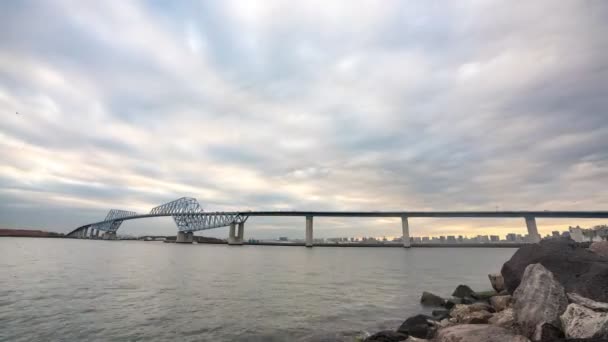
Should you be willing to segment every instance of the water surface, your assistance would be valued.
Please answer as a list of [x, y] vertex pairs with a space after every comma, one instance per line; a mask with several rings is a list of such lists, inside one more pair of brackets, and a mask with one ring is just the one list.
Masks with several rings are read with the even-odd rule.
[[84, 340], [123, 341], [143, 340], [166, 341], [236, 340], [283, 341], [347, 340], [359, 330], [372, 331], [385, 328], [396, 328], [407, 316], [423, 311], [418, 303], [421, 292], [425, 290], [448, 296], [459, 283], [470, 285], [473, 289], [486, 290], [490, 287], [486, 274], [499, 271], [502, 264], [514, 253], [514, 249], [488, 248], [350, 248], [201, 245], [180, 245], [157, 242], [16, 238], [0, 238], [0, 341], [59, 340], [63, 341]]

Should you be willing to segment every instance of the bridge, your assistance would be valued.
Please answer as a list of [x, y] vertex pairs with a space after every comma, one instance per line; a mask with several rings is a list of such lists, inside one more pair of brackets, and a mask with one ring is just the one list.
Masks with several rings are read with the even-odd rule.
[[245, 223], [249, 217], [274, 217], [278, 216], [287, 217], [301, 217], [305, 218], [306, 247], [313, 247], [313, 217], [355, 217], [378, 218], [400, 218], [401, 222], [403, 247], [411, 247], [408, 218], [523, 218], [525, 222], [531, 242], [538, 242], [541, 238], [537, 230], [536, 218], [608, 218], [608, 211], [244, 211], [222, 212], [205, 212], [196, 199], [184, 197], [150, 209], [150, 213], [140, 214], [135, 212], [115, 209], [110, 210], [104, 220], [80, 226], [67, 234], [68, 237], [94, 239], [116, 239], [116, 232], [124, 221], [154, 217], [172, 217], [178, 229], [176, 243], [193, 243], [193, 232], [229, 226], [228, 245], [243, 245]]

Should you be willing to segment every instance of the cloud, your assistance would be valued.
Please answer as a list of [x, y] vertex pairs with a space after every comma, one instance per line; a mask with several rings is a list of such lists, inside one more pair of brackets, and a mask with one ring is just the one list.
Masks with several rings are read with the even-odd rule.
[[[61, 1], [50, 3], [0, 3], [0, 111], [0, 224], [11, 227], [40, 227], [66, 232], [76, 225], [100, 219], [110, 207], [141, 211], [182, 196], [196, 196], [208, 210], [257, 209], [379, 210], [550, 209], [606, 209], [608, 198], [597, 186], [608, 182], [608, 124], [606, 91], [608, 87], [608, 48], [604, 43], [608, 4], [540, 1], [514, 6], [510, 1], [468, 1], [439, 5], [425, 1], [358, 2], [268, 2], [88, 3]], [[411, 224], [414, 234], [466, 233], [523, 231], [523, 222], [499, 221], [424, 220]], [[322, 220], [317, 235], [399, 235], [399, 222]], [[249, 222], [248, 236], [303, 235], [302, 221], [260, 219]], [[173, 227], [163, 220], [126, 226], [131, 232], [173, 232]], [[540, 226], [541, 233], [571, 221], [557, 221]]]

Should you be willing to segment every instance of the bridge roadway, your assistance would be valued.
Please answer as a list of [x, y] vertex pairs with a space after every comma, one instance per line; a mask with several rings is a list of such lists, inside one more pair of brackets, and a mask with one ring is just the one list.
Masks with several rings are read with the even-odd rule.
[[[130, 220], [153, 217], [172, 216], [176, 222], [182, 217], [203, 217], [220, 216], [240, 218], [225, 225], [190, 230], [178, 231], [177, 242], [191, 242], [193, 230], [210, 229], [230, 225], [229, 244], [234, 245], [242, 244], [244, 233], [244, 224], [248, 217], [306, 217], [306, 247], [313, 247], [313, 217], [336, 217], [401, 218], [402, 223], [403, 243], [404, 247], [411, 247], [408, 218], [524, 218], [531, 242], [538, 242], [540, 238], [536, 224], [536, 218], [608, 218], [608, 211], [295, 211], [279, 210], [277, 211], [245, 211], [223, 212], [196, 212], [174, 213], [135, 214], [117, 219], [101, 221], [85, 225], [77, 228], [67, 236], [87, 237], [87, 229], [109, 222]], [[91, 230], [91, 238], [97, 237], [99, 233], [99, 228], [95, 236]], [[238, 223], [238, 234], [234, 229]], [[115, 230], [109, 234], [115, 234]]]

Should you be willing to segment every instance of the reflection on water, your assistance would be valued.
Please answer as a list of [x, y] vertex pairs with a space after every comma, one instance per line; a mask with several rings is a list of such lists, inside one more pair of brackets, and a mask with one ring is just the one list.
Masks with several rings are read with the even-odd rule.
[[460, 283], [465, 283], [476, 289], [489, 289], [488, 273], [499, 271], [502, 264], [514, 253], [514, 249], [421, 248], [417, 249], [381, 248], [316, 248], [259, 246], [187, 245], [166, 244], [159, 242], [71, 240], [63, 239], [0, 238], [0, 340], [21, 341], [44, 340], [168, 340], [256, 340], [263, 341], [348, 339], [359, 331], [395, 327], [409, 315], [422, 311], [418, 303], [421, 292], [425, 290], [447, 295]]

